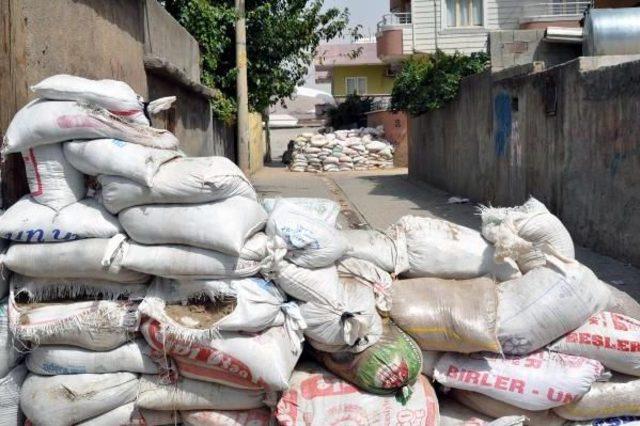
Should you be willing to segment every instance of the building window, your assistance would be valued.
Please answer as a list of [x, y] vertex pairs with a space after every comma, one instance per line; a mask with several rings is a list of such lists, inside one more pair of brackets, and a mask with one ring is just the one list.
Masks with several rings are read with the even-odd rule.
[[364, 95], [367, 93], [367, 77], [346, 77], [346, 87], [347, 95], [353, 94]]
[[483, 0], [446, 0], [446, 7], [447, 27], [475, 27], [483, 25]]

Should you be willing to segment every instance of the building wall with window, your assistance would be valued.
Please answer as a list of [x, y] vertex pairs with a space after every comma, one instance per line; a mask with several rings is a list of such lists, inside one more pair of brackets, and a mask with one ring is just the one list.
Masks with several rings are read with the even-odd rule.
[[362, 81], [364, 78], [365, 84], [365, 89], [363, 93], [358, 94], [372, 96], [386, 96], [390, 95], [393, 87], [394, 78], [388, 75], [388, 65], [359, 65], [357, 66], [336, 66], [332, 71], [332, 95], [336, 97], [342, 97], [350, 94], [347, 90], [347, 79], [351, 79], [349, 86], [362, 88]]
[[433, 52], [436, 47], [448, 53], [459, 51], [465, 53], [487, 50], [488, 44], [488, 33], [493, 30], [506, 29], [517, 29], [519, 25], [519, 18], [525, 6], [539, 4], [542, 0], [413, 0], [411, 5], [412, 11], [414, 45], [416, 52]]

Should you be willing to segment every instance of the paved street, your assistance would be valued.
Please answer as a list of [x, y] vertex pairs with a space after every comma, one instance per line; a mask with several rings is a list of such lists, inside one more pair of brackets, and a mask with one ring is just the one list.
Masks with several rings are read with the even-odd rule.
[[[370, 172], [349, 172], [318, 174], [290, 172], [279, 163], [282, 151], [286, 148], [286, 135], [274, 144], [273, 158], [277, 161], [270, 167], [265, 168], [254, 175], [253, 180], [257, 190], [265, 196], [291, 196], [331, 198], [339, 203], [343, 214], [340, 220], [341, 227], [371, 227], [383, 230], [403, 215], [412, 215], [441, 218], [479, 230], [480, 220], [474, 204], [448, 204], [447, 201], [452, 195], [421, 182], [409, 180], [406, 169], [398, 169]], [[577, 252], [578, 259], [595, 271], [600, 278], [633, 295], [636, 299], [640, 300], [640, 270], [624, 264], [606, 256], [599, 255], [587, 249], [578, 247]], [[301, 129], [295, 129], [294, 135], [300, 133]], [[272, 140], [279, 138], [278, 131], [276, 133]]]

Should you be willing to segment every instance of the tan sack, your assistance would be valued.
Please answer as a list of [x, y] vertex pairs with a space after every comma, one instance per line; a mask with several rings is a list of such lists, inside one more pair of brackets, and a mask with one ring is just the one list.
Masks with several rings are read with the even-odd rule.
[[621, 375], [615, 375], [610, 381], [604, 382], [594, 383], [589, 391], [583, 397], [572, 403], [555, 409], [556, 414], [566, 419], [573, 420], [587, 420], [597, 418], [602, 418], [622, 416], [640, 416], [640, 378]]
[[489, 397], [479, 393], [457, 389], [453, 389], [447, 394], [463, 405], [484, 415], [496, 418], [514, 416], [526, 416], [525, 425], [538, 426], [536, 425], [555, 426], [562, 426], [566, 421], [555, 414], [552, 410], [532, 411], [516, 407]]
[[392, 301], [391, 317], [398, 326], [414, 338], [423, 350], [430, 350], [447, 352], [452, 351], [466, 353], [484, 351], [500, 353], [500, 347], [496, 330], [496, 318], [498, 306], [497, 286], [491, 278], [481, 278], [457, 281], [435, 278], [419, 278], [396, 281], [392, 287]]

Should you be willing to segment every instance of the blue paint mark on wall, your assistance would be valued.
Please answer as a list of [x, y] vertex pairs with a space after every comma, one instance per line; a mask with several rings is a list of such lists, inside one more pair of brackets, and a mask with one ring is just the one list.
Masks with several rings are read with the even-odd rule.
[[507, 92], [502, 92], [495, 97], [494, 102], [494, 147], [496, 155], [499, 157], [505, 156], [511, 138], [512, 122], [512, 115], [511, 98]]

